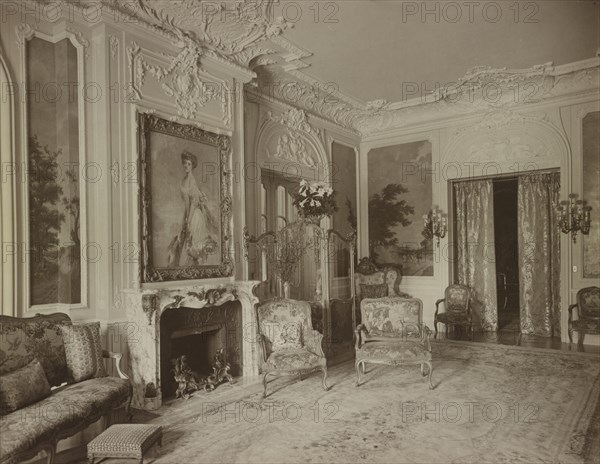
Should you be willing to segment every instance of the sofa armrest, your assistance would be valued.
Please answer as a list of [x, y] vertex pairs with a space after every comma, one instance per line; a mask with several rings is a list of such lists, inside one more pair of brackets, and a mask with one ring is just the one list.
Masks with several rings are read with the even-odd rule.
[[111, 352], [104, 350], [103, 350], [102, 354], [104, 358], [108, 358], [115, 359], [115, 365], [118, 374], [121, 379], [129, 380], [129, 378], [126, 374], [122, 372], [120, 363], [123, 356], [122, 353], [115, 352]]

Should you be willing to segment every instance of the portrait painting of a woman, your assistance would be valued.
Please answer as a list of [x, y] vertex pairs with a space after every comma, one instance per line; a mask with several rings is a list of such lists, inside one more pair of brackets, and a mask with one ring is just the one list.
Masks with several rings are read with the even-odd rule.
[[160, 282], [172, 280], [193, 280], [207, 278], [228, 277], [233, 274], [234, 263], [228, 247], [231, 236], [232, 218], [231, 204], [232, 186], [227, 170], [231, 163], [232, 152], [229, 136], [212, 133], [195, 126], [182, 124], [164, 119], [152, 114], [139, 114], [140, 163], [141, 237], [142, 278], [144, 282]]
[[180, 190], [182, 202], [182, 217], [178, 229], [178, 234], [173, 238], [168, 247], [168, 267], [177, 267], [194, 266], [206, 264], [210, 256], [219, 252], [217, 241], [219, 230], [216, 220], [208, 207], [208, 201], [206, 196], [199, 187], [193, 172], [198, 166], [197, 156], [185, 150], [181, 154], [181, 160], [184, 176], [180, 184]]

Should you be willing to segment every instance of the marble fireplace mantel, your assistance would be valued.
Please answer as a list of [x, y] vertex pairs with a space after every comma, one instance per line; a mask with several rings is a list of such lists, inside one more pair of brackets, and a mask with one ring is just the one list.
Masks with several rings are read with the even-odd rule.
[[[160, 372], [160, 319], [165, 310], [176, 308], [184, 308], [201, 310], [220, 306], [228, 302], [237, 301], [241, 304], [242, 320], [242, 373], [244, 377], [258, 376], [259, 358], [258, 347], [256, 343], [256, 315], [254, 307], [258, 300], [253, 291], [260, 281], [237, 281], [221, 285], [212, 285], [208, 284], [182, 286], [174, 282], [172, 286], [149, 289], [130, 289], [123, 292], [127, 310], [127, 318], [132, 327], [127, 338], [131, 374], [134, 391], [132, 407], [146, 409], [158, 407], [162, 404], [162, 398]], [[147, 399], [146, 390], [148, 384], [153, 384], [156, 388], [156, 396], [152, 399]]]

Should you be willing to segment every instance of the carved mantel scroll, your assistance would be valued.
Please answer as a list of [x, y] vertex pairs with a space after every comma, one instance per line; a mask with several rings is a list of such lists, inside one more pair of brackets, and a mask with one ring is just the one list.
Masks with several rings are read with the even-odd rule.
[[160, 317], [167, 309], [186, 308], [201, 311], [218, 307], [228, 302], [237, 301], [241, 304], [242, 318], [242, 373], [244, 377], [258, 375], [259, 360], [256, 339], [256, 320], [255, 305], [259, 299], [253, 294], [254, 288], [261, 282], [255, 281], [237, 281], [223, 285], [196, 285], [151, 289], [132, 289], [123, 292], [128, 321], [132, 326], [127, 338], [132, 382], [134, 387], [133, 407], [144, 408], [144, 401], [146, 386], [151, 383], [157, 387], [157, 397], [153, 405], [160, 405], [162, 401], [160, 371]]

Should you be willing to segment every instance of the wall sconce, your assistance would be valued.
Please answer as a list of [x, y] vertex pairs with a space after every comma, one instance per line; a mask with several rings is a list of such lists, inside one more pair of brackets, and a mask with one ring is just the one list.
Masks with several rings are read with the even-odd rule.
[[558, 217], [558, 223], [562, 232], [566, 234], [571, 233], [573, 242], [576, 243], [577, 232], [580, 231], [584, 235], [588, 235], [590, 230], [591, 219], [590, 215], [591, 207], [586, 206], [586, 200], [578, 200], [578, 194], [572, 193], [568, 195], [569, 201], [562, 201], [557, 205], [556, 210]]
[[441, 211], [434, 207], [428, 214], [423, 215], [424, 225], [424, 229], [423, 234], [428, 240], [432, 240], [435, 236], [437, 239], [437, 245], [439, 248], [440, 239], [445, 237], [447, 230], [447, 218]]

